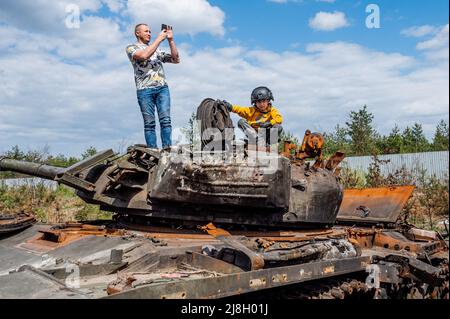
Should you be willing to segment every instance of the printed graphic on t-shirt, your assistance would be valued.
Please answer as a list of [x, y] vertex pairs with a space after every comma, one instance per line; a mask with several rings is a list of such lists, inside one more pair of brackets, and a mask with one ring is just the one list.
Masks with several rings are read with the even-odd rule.
[[158, 49], [155, 52], [149, 59], [141, 61], [137, 61], [133, 59], [133, 55], [136, 51], [145, 49], [148, 46], [144, 44], [133, 44], [128, 46], [126, 50], [128, 57], [134, 68], [135, 80], [137, 90], [153, 87], [162, 86], [166, 84], [165, 74], [164, 72], [163, 63], [171, 61], [171, 55], [162, 51]]

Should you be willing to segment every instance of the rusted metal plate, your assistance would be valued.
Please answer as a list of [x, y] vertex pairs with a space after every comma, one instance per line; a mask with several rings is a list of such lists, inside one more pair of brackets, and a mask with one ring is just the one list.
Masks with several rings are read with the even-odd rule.
[[395, 223], [399, 216], [403, 208], [412, 194], [415, 186], [397, 186], [395, 187], [372, 188], [362, 189], [348, 189], [344, 191], [344, 197], [337, 218], [338, 221], [344, 221], [367, 223]]
[[375, 235], [374, 240], [374, 246], [382, 247], [386, 249], [391, 249], [396, 251], [400, 251], [404, 250], [410, 252], [412, 252], [423, 258], [427, 254], [431, 255], [447, 248], [444, 242], [438, 240], [426, 242], [417, 242], [410, 240], [403, 235], [399, 232], [395, 231], [380, 231]]
[[81, 239], [92, 236], [101, 237], [122, 237], [127, 235], [127, 231], [120, 229], [108, 229], [102, 226], [90, 225], [75, 223], [68, 223], [57, 226], [59, 227], [41, 227], [36, 235], [24, 242], [20, 244], [20, 248], [42, 253], [50, 251], [60, 247], [66, 246]]
[[341, 152], [335, 152], [331, 157], [326, 160], [325, 168], [331, 171], [335, 170], [338, 166], [345, 158], [345, 154]]

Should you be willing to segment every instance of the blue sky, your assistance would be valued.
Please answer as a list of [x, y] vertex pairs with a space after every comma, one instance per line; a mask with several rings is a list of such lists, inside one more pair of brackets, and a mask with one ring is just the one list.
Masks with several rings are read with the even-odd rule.
[[[444, 25], [448, 23], [449, 2], [445, 0], [422, 1], [412, 0], [390, 0], [378, 1], [368, 0], [362, 1], [338, 0], [333, 3], [315, 1], [317, 0], [289, 1], [285, 3], [278, 3], [261, 0], [231, 1], [222, 0], [214, 0], [209, 3], [218, 6], [224, 10], [227, 16], [225, 27], [230, 31], [229, 38], [261, 48], [280, 51], [293, 49], [292, 44], [300, 43], [300, 50], [306, 43], [315, 42], [344, 41], [355, 42], [362, 45], [387, 52], [398, 52], [410, 54], [417, 54], [414, 50], [416, 43], [413, 39], [400, 36], [401, 30], [413, 25]], [[323, 32], [312, 30], [308, 25], [308, 21], [319, 11], [340, 11], [345, 12], [351, 26], [331, 32]], [[368, 30], [365, 26], [365, 21], [368, 15], [365, 10], [367, 5], [373, 3], [377, 4], [381, 10], [381, 29]], [[185, 39], [197, 45], [222, 46], [224, 39], [218, 39], [206, 34], [201, 34], [195, 37]]]
[[[343, 125], [349, 112], [367, 104], [374, 115], [376, 130], [386, 135], [395, 124], [402, 129], [417, 122], [422, 123], [427, 136], [431, 138], [440, 119], [448, 119], [449, 90], [448, 55], [448, 1], [441, 0], [425, 1], [388, 0], [372, 1], [324, 0], [87, 0], [0, 1], [0, 154], [16, 144], [26, 149], [37, 149], [49, 144], [51, 152], [77, 155], [91, 145], [99, 149], [124, 150], [128, 144], [143, 143], [143, 123], [136, 101], [132, 69], [124, 52], [125, 45], [134, 41], [132, 30], [135, 23], [146, 22], [157, 32], [161, 23], [173, 24], [177, 43], [181, 54], [181, 65], [165, 65], [172, 98], [172, 116], [175, 141], [181, 141], [180, 129], [203, 98], [209, 97], [226, 99], [237, 104], [248, 104], [250, 91], [258, 85], [268, 85], [274, 92], [277, 106], [285, 118], [284, 127], [300, 138], [306, 129], [324, 132], [333, 130], [336, 124]], [[375, 3], [380, 9], [381, 28], [368, 30], [365, 23], [367, 17], [366, 6]], [[79, 28], [67, 28], [67, 6], [73, 3], [77, 5], [82, 16]]]

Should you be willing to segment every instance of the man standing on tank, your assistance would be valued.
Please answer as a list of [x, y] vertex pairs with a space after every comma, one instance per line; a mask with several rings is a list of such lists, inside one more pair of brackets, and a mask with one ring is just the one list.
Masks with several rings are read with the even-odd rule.
[[[135, 28], [136, 43], [127, 46], [126, 51], [129, 59], [133, 66], [134, 70], [137, 93], [137, 97], [144, 121], [144, 130], [146, 143], [149, 148], [157, 148], [156, 133], [155, 107], [157, 111], [160, 125], [161, 133], [162, 148], [169, 151], [172, 144], [172, 130], [170, 112], [170, 94], [163, 67], [163, 63], [179, 63], [179, 54], [174, 41], [173, 31], [171, 27], [162, 30], [154, 42], [150, 44], [151, 34], [151, 30], [147, 24], [138, 24]], [[162, 51], [159, 48], [160, 44], [167, 39], [170, 49], [170, 54]]]

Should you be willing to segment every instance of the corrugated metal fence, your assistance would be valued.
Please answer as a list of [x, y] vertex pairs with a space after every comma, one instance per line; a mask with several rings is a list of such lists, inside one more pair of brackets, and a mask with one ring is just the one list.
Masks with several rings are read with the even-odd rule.
[[6, 179], [0, 180], [0, 185], [3, 184], [9, 187], [30, 186], [34, 186], [41, 185], [41, 184], [46, 187], [54, 190], [57, 188], [58, 184], [56, 181], [46, 180], [40, 178], [32, 177], [30, 178], [22, 178]]
[[[387, 155], [381, 155], [377, 158], [384, 161], [389, 160], [388, 163], [380, 165], [381, 172], [385, 176], [391, 173], [394, 173], [403, 167], [415, 174], [419, 175], [421, 171], [425, 171], [426, 176], [435, 176], [441, 180], [446, 180], [449, 176], [449, 151], [443, 151], [439, 152], [434, 152]], [[365, 156], [361, 157], [350, 157], [345, 159], [342, 163], [343, 167], [347, 167], [353, 170], [357, 170], [366, 173], [368, 172], [369, 165], [373, 162], [373, 158], [370, 156]]]

